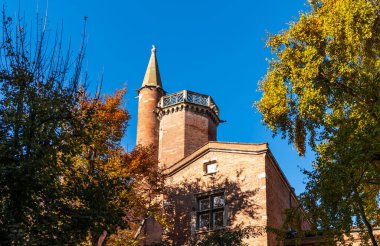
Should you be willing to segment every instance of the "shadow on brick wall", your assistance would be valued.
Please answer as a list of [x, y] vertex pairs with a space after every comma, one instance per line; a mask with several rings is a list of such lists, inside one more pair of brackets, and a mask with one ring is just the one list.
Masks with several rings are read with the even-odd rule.
[[[255, 237], [262, 233], [263, 228], [252, 222], [258, 219], [258, 212], [261, 208], [256, 202], [258, 189], [246, 190], [242, 190], [242, 181], [239, 181], [242, 171], [237, 171], [234, 177], [225, 177], [216, 174], [212, 176], [211, 175], [206, 178], [198, 178], [194, 180], [185, 179], [179, 184], [172, 184], [168, 181], [165, 197], [164, 208], [167, 215], [171, 221], [172, 227], [164, 230], [164, 241], [171, 245], [194, 245], [201, 240], [213, 234], [226, 235], [226, 233], [233, 232], [237, 235], [241, 235], [242, 238]], [[219, 228], [200, 228], [199, 221], [199, 198], [211, 196], [214, 194], [223, 194], [224, 198], [224, 218], [223, 226]]]

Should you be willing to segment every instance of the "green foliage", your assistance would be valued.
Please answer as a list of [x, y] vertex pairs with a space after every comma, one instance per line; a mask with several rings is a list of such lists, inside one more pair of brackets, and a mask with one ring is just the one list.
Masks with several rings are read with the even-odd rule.
[[293, 240], [296, 245], [300, 245], [302, 240], [309, 232], [303, 231], [303, 227], [305, 224], [305, 212], [303, 208], [298, 206], [296, 207], [292, 207], [284, 210], [283, 216], [284, 220], [281, 228], [273, 227], [267, 227], [266, 229], [267, 231], [276, 235], [277, 245], [282, 245], [285, 239], [289, 239]]
[[59, 157], [71, 154], [65, 140], [68, 135], [63, 130], [72, 124], [72, 116], [70, 110], [76, 103], [76, 90], [78, 83], [84, 50], [80, 50], [76, 65], [71, 67], [72, 75], [67, 74], [69, 57], [64, 55], [58, 43], [49, 52], [44, 47], [46, 40], [43, 32], [39, 34], [34, 46], [30, 42], [19, 19], [15, 25], [12, 19], [3, 13], [3, 20], [0, 51], [1, 55], [0, 70], [0, 195], [0, 244], [5, 244], [21, 242], [29, 242], [33, 244], [48, 244], [57, 240], [52, 236], [58, 232], [58, 217], [57, 212], [60, 208], [59, 195], [61, 191], [59, 179], [62, 169], [58, 164]]
[[379, 91], [379, 73], [380, 65], [379, 56], [380, 28], [378, 3], [366, 0], [354, 1], [325, 1], [314, 3], [312, 13], [302, 13], [298, 22], [292, 23], [289, 30], [270, 37], [267, 44], [278, 58], [270, 62], [270, 67], [266, 76], [260, 85], [264, 93], [258, 105], [259, 110], [263, 113], [264, 122], [276, 133], [281, 132], [287, 135], [291, 141], [295, 143], [300, 154], [304, 154], [306, 134], [310, 132], [309, 141], [313, 147], [318, 129], [324, 133], [338, 127], [341, 122], [349, 119], [356, 120], [357, 130], [363, 130], [367, 126], [372, 126], [377, 124], [379, 107], [377, 98]]
[[159, 216], [160, 205], [154, 198], [162, 188], [162, 179], [157, 170], [157, 161], [153, 156], [154, 149], [139, 147], [127, 154], [121, 146], [121, 140], [124, 135], [130, 115], [122, 105], [125, 89], [118, 91], [113, 96], [89, 96], [79, 84], [82, 61], [86, 45], [82, 44], [77, 58], [70, 59], [71, 50], [63, 54], [61, 38], [57, 33], [54, 44], [49, 46], [45, 24], [38, 23], [35, 41], [26, 34], [21, 18], [15, 23], [3, 13], [3, 20], [0, 53], [0, 224], [0, 245], [48, 245], [73, 244], [90, 245], [97, 244], [99, 240], [117, 240], [117, 236], [122, 234], [128, 239], [133, 237], [128, 229], [134, 229], [147, 214], [165, 220]]
[[[247, 226], [243, 228], [227, 229], [220, 229], [220, 230], [198, 233], [195, 238], [191, 245], [200, 246], [248, 246], [248, 244], [244, 243], [244, 239], [247, 239], [261, 235], [262, 230], [255, 226]], [[161, 246], [178, 245], [171, 242], [164, 242], [157, 243], [150, 245], [152, 246]]]
[[248, 238], [257, 236], [258, 234], [257, 228], [253, 227], [246, 227], [242, 229], [230, 230], [223, 230], [207, 233], [201, 235], [195, 244], [195, 245], [200, 246], [243, 246], [247, 245], [248, 246], [248, 244], [244, 243], [243, 240]]
[[[295, 145], [300, 155], [304, 155], [308, 143], [318, 154], [312, 172], [305, 172], [309, 178], [306, 191], [301, 197], [314, 225], [314, 229], [321, 229], [333, 238], [349, 232], [353, 226], [366, 229], [371, 237], [372, 227], [379, 226], [379, 201], [380, 171], [379, 167], [380, 157], [380, 100], [380, 2], [369, 0], [320, 0], [310, 2], [311, 12], [302, 13], [298, 21], [290, 24], [289, 29], [270, 37], [267, 43], [277, 58], [270, 61], [270, 67], [260, 86], [263, 91], [263, 98], [257, 103], [258, 108], [263, 114], [263, 120], [275, 134], [280, 133]], [[371, 243], [376, 244], [372, 236]]]

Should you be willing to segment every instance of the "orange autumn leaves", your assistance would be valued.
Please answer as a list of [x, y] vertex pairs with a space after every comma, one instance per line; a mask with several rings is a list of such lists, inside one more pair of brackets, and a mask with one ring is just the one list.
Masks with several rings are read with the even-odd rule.
[[155, 157], [153, 148], [139, 146], [128, 154], [121, 144], [130, 116], [123, 105], [123, 97], [126, 89], [118, 90], [112, 95], [92, 97], [81, 90], [77, 106], [71, 110], [74, 117], [72, 133], [74, 137], [69, 140], [70, 147], [76, 154], [72, 156], [70, 165], [66, 167], [63, 179], [65, 198], [64, 203], [74, 211], [70, 216], [76, 221], [81, 220], [83, 224], [89, 225], [86, 229], [91, 236], [90, 240], [96, 242], [102, 233], [107, 232], [107, 239], [114, 238], [113, 234], [134, 235], [126, 228], [135, 228], [147, 214], [154, 216], [160, 213], [160, 205], [156, 198], [163, 188], [163, 180], [157, 169], [157, 161]]
[[103, 141], [108, 143], [117, 142], [121, 140], [125, 133], [128, 119], [131, 117], [124, 107], [121, 106], [123, 102], [123, 97], [126, 91], [126, 88], [116, 91], [114, 95], [108, 95], [103, 97], [105, 98], [99, 97], [91, 98], [84, 92], [80, 94], [78, 109], [80, 113], [79, 117], [80, 117], [84, 120], [90, 116], [92, 121], [87, 121], [85, 126], [87, 130], [92, 130], [92, 136], [94, 141], [98, 141], [99, 145]]

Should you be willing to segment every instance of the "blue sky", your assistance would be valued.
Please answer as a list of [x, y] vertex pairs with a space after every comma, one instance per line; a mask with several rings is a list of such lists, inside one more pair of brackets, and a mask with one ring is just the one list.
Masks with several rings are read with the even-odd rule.
[[273, 138], [271, 132], [261, 123], [261, 115], [251, 105], [261, 97], [261, 92], [257, 91], [257, 83], [265, 75], [268, 65], [266, 61], [271, 55], [264, 43], [268, 33], [275, 33], [287, 28], [289, 23], [297, 19], [299, 12], [306, 9], [305, 0], [271, 0], [266, 1], [244, 0], [158, 0], [154, 1], [142, 0], [38, 0], [0, 0], [5, 5], [8, 15], [12, 16], [16, 14], [20, 1], [21, 10], [29, 24], [37, 10], [42, 16], [47, 8], [49, 29], [52, 33], [57, 25], [63, 25], [64, 40], [71, 38], [74, 51], [78, 49], [82, 32], [84, 15], [88, 17], [87, 28], [87, 49], [85, 63], [89, 74], [90, 90], [94, 89], [98, 76], [103, 74], [103, 93], [110, 93], [126, 85], [128, 90], [126, 100], [126, 106], [132, 116], [123, 144], [128, 151], [134, 148], [136, 133], [137, 90], [141, 84], [149, 58], [152, 43], [157, 46], [157, 54], [164, 89], [169, 93], [185, 89], [211, 95], [220, 108], [222, 119], [227, 121], [218, 127], [218, 141], [245, 142], [268, 142], [273, 153], [292, 186], [296, 188], [296, 194], [304, 190], [304, 179], [299, 168], [310, 168], [313, 155], [310, 150], [305, 158], [298, 157], [296, 150], [285, 140], [278, 137]]

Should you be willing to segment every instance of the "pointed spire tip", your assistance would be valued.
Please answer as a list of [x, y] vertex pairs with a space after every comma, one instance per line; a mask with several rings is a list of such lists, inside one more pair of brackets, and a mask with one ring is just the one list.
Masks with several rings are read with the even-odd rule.
[[156, 56], [156, 47], [157, 46], [153, 45], [152, 46], [151, 52], [152, 51], [151, 55], [146, 72], [144, 78], [142, 85], [142, 87], [146, 86], [150, 86], [160, 88], [162, 88], [162, 85], [159, 70], [158, 64]]

